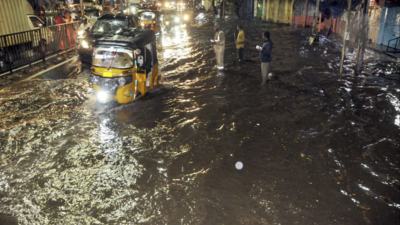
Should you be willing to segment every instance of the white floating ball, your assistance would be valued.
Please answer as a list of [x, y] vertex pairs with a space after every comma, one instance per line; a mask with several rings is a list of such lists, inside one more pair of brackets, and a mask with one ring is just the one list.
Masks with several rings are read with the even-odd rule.
[[239, 161], [237, 162], [236, 162], [235, 166], [237, 170], [239, 170], [243, 169], [243, 163]]

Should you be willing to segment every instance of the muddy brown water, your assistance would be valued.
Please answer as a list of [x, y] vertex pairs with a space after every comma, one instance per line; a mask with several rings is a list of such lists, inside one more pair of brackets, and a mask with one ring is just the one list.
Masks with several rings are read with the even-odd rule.
[[[340, 55], [340, 40], [321, 38], [321, 43], [307, 47], [307, 31], [284, 25], [264, 23], [257, 21], [244, 22], [246, 35], [245, 64], [237, 64], [233, 36], [238, 20], [229, 18], [221, 23], [227, 37], [225, 60], [227, 70], [219, 72], [212, 68], [215, 63], [209, 40], [213, 36], [212, 23], [215, 19], [200, 14], [195, 25], [165, 33], [158, 40], [160, 65], [164, 77], [163, 84], [151, 91], [145, 98], [128, 105], [98, 105], [90, 91], [88, 80], [90, 69], [85, 67], [75, 79], [36, 79], [19, 83], [0, 91], [0, 224], [247, 224], [398, 224], [400, 214], [400, 156], [399, 145], [400, 111], [399, 62], [370, 50], [366, 54], [366, 69], [362, 75], [352, 76], [355, 52], [346, 58], [345, 74], [341, 79], [338, 75]], [[272, 69], [273, 79], [267, 87], [262, 88], [258, 53], [253, 46], [262, 43], [260, 33], [269, 29], [274, 44]], [[237, 170], [234, 164], [240, 160], [244, 166], [242, 170]]]

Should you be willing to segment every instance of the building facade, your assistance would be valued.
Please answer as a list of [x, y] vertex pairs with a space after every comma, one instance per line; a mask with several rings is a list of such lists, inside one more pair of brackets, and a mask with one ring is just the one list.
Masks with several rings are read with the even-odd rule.
[[[378, 44], [383, 46], [396, 47], [400, 50], [400, 0], [370, 0], [368, 12], [368, 39], [373, 43]], [[303, 27], [312, 26], [316, 9], [315, 4], [315, 0], [253, 0], [252, 9], [253, 7], [253, 17], [259, 18], [266, 21], [289, 24], [296, 26]], [[348, 13], [332, 15], [333, 14], [323, 17], [321, 13], [317, 22], [320, 32], [326, 32], [330, 27], [335, 34], [343, 35]], [[354, 0], [358, 5], [353, 6], [351, 13], [351, 17], [349, 25], [350, 35], [350, 39], [354, 41], [357, 37], [357, 33], [362, 16], [362, 3], [358, 4], [359, 1]]]

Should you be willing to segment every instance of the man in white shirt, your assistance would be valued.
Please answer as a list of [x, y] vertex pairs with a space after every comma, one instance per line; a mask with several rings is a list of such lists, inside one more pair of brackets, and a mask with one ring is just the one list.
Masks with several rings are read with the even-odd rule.
[[78, 15], [73, 11], [71, 14], [71, 19], [72, 17], [73, 21], [76, 21], [78, 17]]
[[82, 21], [83, 22], [80, 26], [78, 30], [81, 31], [86, 31], [88, 29], [90, 30], [92, 28], [91, 24], [87, 22], [87, 18], [83, 18]]
[[213, 40], [212, 38], [211, 41], [213, 44], [213, 49], [216, 55], [217, 64], [217, 68], [220, 70], [223, 70], [224, 68], [224, 61], [225, 43], [225, 37], [224, 32], [220, 30], [220, 24], [218, 23], [216, 23], [214, 27], [215, 31], [215, 35]]

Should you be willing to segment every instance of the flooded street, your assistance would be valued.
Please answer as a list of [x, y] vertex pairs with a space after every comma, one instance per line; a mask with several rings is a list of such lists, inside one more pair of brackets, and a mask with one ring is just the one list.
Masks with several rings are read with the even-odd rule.
[[[221, 22], [226, 38], [225, 71], [215, 71], [215, 53], [210, 50], [214, 19], [208, 14], [198, 14], [193, 25], [162, 34], [158, 39], [158, 55], [163, 82], [142, 99], [127, 105], [97, 104], [89, 85], [90, 67], [74, 60], [66, 67], [0, 90], [0, 224], [279, 224], [398, 224], [400, 215], [400, 62], [368, 49], [365, 58], [366, 68], [362, 75], [353, 76], [355, 51], [346, 58], [344, 77], [338, 77], [341, 52], [340, 38], [321, 39], [319, 44], [307, 46], [309, 30], [279, 24], [265, 23], [256, 20], [243, 22], [246, 35], [245, 64], [238, 65], [233, 35], [240, 20], [228, 18]], [[261, 87], [261, 72], [259, 55], [254, 46], [262, 44], [261, 31], [270, 30], [273, 45], [271, 70], [273, 77], [267, 87]], [[242, 170], [236, 170], [235, 165], [239, 160], [244, 165]]]

